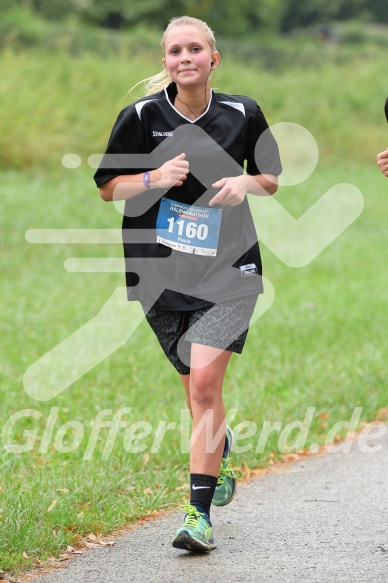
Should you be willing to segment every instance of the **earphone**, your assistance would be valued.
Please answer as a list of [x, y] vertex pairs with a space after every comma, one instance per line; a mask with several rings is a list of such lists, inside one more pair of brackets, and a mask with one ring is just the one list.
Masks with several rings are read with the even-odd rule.
[[[207, 76], [205, 83], [205, 98], [206, 108], [208, 108], [208, 102], [206, 96], [206, 84], [208, 79], [215, 64], [214, 60], [213, 62], [212, 60], [210, 64], [211, 65], [210, 70]], [[184, 102], [176, 95], [176, 98], [187, 107], [197, 120], [197, 118], [198, 116], [192, 111], [188, 104]]]

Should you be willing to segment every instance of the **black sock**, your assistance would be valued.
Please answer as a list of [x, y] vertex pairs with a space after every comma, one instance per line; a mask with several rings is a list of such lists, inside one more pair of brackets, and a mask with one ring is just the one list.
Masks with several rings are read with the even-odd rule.
[[190, 499], [190, 504], [197, 508], [201, 512], [205, 512], [210, 518], [210, 508], [215, 489], [217, 485], [218, 477], [201, 474], [190, 474], [190, 492], [191, 490]]

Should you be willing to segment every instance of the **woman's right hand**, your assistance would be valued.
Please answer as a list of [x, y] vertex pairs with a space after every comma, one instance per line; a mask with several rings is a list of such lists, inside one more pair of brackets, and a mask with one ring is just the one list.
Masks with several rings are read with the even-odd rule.
[[151, 171], [151, 176], [150, 185], [159, 188], [170, 188], [173, 186], [182, 186], [184, 181], [185, 181], [189, 172], [189, 162], [185, 158], [185, 154], [183, 153], [166, 162], [158, 169]]
[[382, 173], [387, 177], [388, 177], [388, 147], [387, 150], [386, 150], [382, 152], [377, 155], [377, 163]]

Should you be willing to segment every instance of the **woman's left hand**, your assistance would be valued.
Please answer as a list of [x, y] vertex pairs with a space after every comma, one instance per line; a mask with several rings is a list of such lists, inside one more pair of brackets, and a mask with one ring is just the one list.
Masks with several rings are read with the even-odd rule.
[[237, 206], [243, 202], [247, 194], [247, 181], [245, 175], [224, 178], [212, 184], [212, 188], [222, 188], [209, 202], [209, 206], [213, 206], [215, 204], [221, 204], [231, 206]]

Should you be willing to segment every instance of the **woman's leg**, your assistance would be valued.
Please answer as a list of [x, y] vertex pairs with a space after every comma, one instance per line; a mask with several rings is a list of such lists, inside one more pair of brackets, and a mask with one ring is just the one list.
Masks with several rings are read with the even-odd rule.
[[215, 548], [210, 517], [211, 504], [216, 491], [225, 441], [226, 422], [222, 396], [222, 388], [225, 372], [231, 356], [231, 352], [195, 343], [191, 344], [191, 363], [189, 375], [181, 375], [181, 379], [185, 389], [188, 403], [193, 419], [193, 431], [190, 450], [190, 503], [186, 508], [185, 520], [181, 528], [177, 530], [172, 545], [177, 548], [194, 551], [208, 551]]
[[184, 375], [180, 374], [180, 377], [186, 393], [186, 400], [187, 406], [190, 412], [192, 418], [191, 402], [190, 399], [190, 374]]
[[193, 438], [190, 450], [190, 472], [196, 474], [202, 474], [218, 477], [225, 441], [225, 433], [226, 425], [222, 394], [222, 389], [225, 372], [231, 356], [231, 352], [199, 344], [193, 343], [191, 349], [191, 371], [188, 379], [182, 382], [188, 383], [191, 410], [193, 421]]

